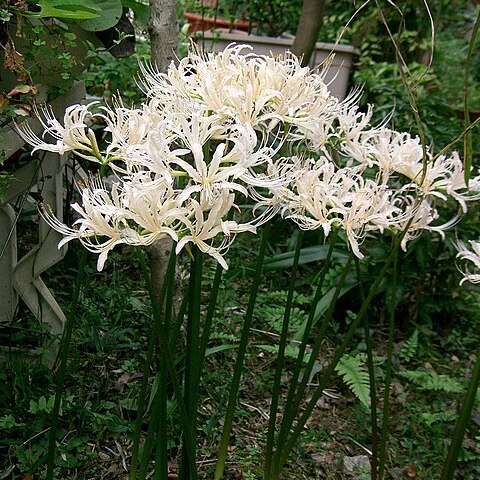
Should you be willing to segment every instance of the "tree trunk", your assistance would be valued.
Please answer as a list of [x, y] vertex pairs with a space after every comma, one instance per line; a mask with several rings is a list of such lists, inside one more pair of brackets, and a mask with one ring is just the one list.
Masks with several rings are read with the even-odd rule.
[[300, 17], [294, 42], [291, 49], [294, 54], [298, 56], [302, 56], [302, 65], [305, 66], [309, 63], [321, 26], [325, 10], [326, 0], [304, 0], [302, 12]]
[[[152, 63], [156, 66], [159, 71], [166, 71], [171, 62], [177, 60], [178, 40], [177, 0], [150, 0], [150, 16], [148, 24], [148, 29], [151, 45], [151, 57]], [[164, 282], [170, 253], [173, 247], [173, 242], [169, 236], [154, 243], [148, 248], [151, 272], [151, 280], [155, 298], [159, 299], [161, 289]]]
[[177, 60], [178, 40], [177, 0], [150, 0], [150, 18], [148, 24], [148, 29], [151, 45], [151, 55], [152, 63], [161, 71], [165, 71], [170, 63]]

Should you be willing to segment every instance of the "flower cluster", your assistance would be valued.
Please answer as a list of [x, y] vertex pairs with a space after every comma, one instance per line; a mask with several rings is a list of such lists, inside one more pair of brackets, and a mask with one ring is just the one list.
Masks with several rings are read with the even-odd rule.
[[471, 249], [469, 249], [463, 242], [459, 242], [457, 246], [458, 251], [457, 258], [471, 262], [472, 262], [475, 268], [475, 272], [471, 272], [471, 271], [467, 269], [463, 272], [462, 272], [464, 276], [460, 282], [460, 286], [461, 285], [466, 282], [469, 282], [475, 284], [480, 282], [480, 242], [470, 240], [469, 242]]
[[[65, 237], [61, 244], [77, 238], [90, 250], [99, 254], [98, 269], [102, 268], [109, 252], [118, 244], [147, 245], [162, 237], [171, 237], [176, 243], [177, 253], [193, 244], [228, 268], [223, 255], [237, 233], [247, 231], [251, 232], [278, 212], [305, 229], [322, 229], [327, 237], [333, 227], [342, 229], [353, 253], [361, 258], [360, 245], [366, 236], [376, 231], [402, 232], [402, 247], [424, 230], [440, 232], [454, 224], [457, 216], [438, 226], [438, 206], [451, 198], [459, 204], [459, 214], [466, 211], [468, 200], [480, 198], [480, 176], [465, 183], [462, 163], [457, 154], [436, 156], [415, 137], [391, 130], [385, 126], [371, 127], [372, 107], [363, 112], [358, 108], [359, 92], [354, 92], [342, 103], [330, 94], [321, 74], [302, 67], [295, 56], [288, 54], [281, 58], [254, 55], [244, 46], [230, 46], [219, 54], [202, 53], [192, 48], [188, 55], [164, 74], [149, 66], [142, 66], [142, 84], [148, 99], [140, 108], [128, 108], [119, 100], [106, 107], [95, 104], [71, 106], [66, 110], [62, 126], [47, 108], [40, 117], [46, 134], [54, 137], [54, 145], [37, 136], [26, 126], [20, 126], [21, 133], [35, 148], [62, 153], [72, 151], [81, 157], [111, 168], [116, 177], [109, 187], [99, 179], [90, 179], [82, 189], [81, 203], [72, 205], [78, 216], [73, 228], [63, 225], [46, 209], [43, 217]], [[93, 120], [106, 124], [102, 150], [90, 126]], [[251, 203], [247, 216], [239, 206]]]

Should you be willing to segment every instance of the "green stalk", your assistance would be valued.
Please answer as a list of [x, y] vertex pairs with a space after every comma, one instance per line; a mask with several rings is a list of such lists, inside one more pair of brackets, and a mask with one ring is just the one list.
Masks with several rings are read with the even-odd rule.
[[280, 391], [281, 377], [283, 370], [285, 359], [285, 351], [288, 338], [288, 332], [291, 314], [291, 311], [295, 289], [298, 266], [304, 233], [304, 231], [300, 230], [296, 243], [290, 280], [283, 320], [282, 329], [280, 337], [279, 347], [273, 384], [269, 417], [269, 421], [265, 454], [265, 461], [264, 474], [266, 477], [271, 468], [271, 464], [274, 441], [278, 404], [280, 396]]
[[279, 478], [280, 469], [286, 461], [290, 453], [302, 432], [304, 427], [324, 390], [329, 379], [333, 373], [337, 364], [356, 331], [361, 321], [362, 321], [373, 298], [376, 294], [382, 280], [393, 259], [396, 255], [400, 241], [400, 238], [395, 244], [394, 248], [387, 260], [382, 270], [372, 286], [366, 299], [363, 303], [356, 318], [352, 323], [334, 357], [322, 377], [312, 396], [289, 438], [285, 443], [277, 464], [276, 476], [269, 477], [275, 479]]
[[335, 307], [337, 301], [346, 276], [349, 270], [353, 254], [351, 254], [343, 270], [333, 295], [331, 303], [316, 337], [308, 363], [304, 370], [300, 384], [291, 403], [287, 404], [287, 410], [284, 415], [284, 417], [279, 435], [277, 452], [274, 457], [276, 461], [273, 470], [274, 474], [273, 478], [277, 478], [279, 474], [282, 465], [279, 460], [282, 454], [282, 446], [287, 441], [288, 433], [300, 408], [308, 383], [310, 376], [316, 361], [323, 341], [325, 337], [332, 318]]
[[[148, 384], [148, 380], [152, 364], [154, 352], [162, 322], [161, 315], [165, 296], [167, 281], [163, 282], [158, 300], [155, 300], [154, 293], [152, 288], [150, 275], [143, 253], [140, 249], [136, 249], [152, 304], [153, 314], [153, 321], [152, 330], [149, 339], [141, 384], [137, 402], [137, 417], [135, 425], [132, 448], [132, 453], [129, 480], [137, 480], [137, 469], [139, 457], [139, 451], [140, 441]], [[166, 272], [166, 279], [173, 275], [175, 260], [175, 253], [173, 247]]]
[[[469, 95], [469, 86], [468, 86], [473, 54], [475, 50], [476, 41], [478, 36], [480, 25], [480, 12], [479, 11], [470, 40], [465, 68], [464, 91], [464, 131], [467, 132], [471, 123], [470, 118]], [[468, 185], [471, 173], [472, 157], [472, 137], [471, 133], [466, 133], [464, 137], [464, 172], [466, 185]]]
[[261, 280], [265, 253], [271, 228], [271, 222], [264, 227], [262, 234], [262, 238], [256, 264], [256, 269], [250, 293], [248, 306], [246, 312], [235, 365], [230, 390], [227, 408], [217, 460], [214, 478], [218, 480], [222, 479], [226, 461], [228, 448], [238, 394], [241, 374], [248, 342], [249, 333], [253, 317], [254, 308]]
[[[315, 316], [316, 308], [322, 294], [322, 289], [325, 277], [328, 270], [338, 236], [337, 230], [334, 230], [325, 262], [322, 268], [314, 297], [307, 320], [295, 364], [285, 404], [286, 406], [277, 441], [277, 445], [282, 445], [285, 441], [295, 416], [297, 412], [290, 407], [293, 403], [298, 382], [302, 368], [306, 349], [310, 335], [311, 330]], [[320, 329], [325, 330], [325, 319]], [[268, 475], [270, 472], [265, 471]]]
[[81, 287], [83, 280], [88, 251], [82, 248], [79, 261], [77, 277], [75, 283], [72, 300], [65, 324], [64, 331], [59, 353], [60, 363], [56, 378], [55, 398], [53, 408], [51, 413], [50, 428], [48, 443], [46, 480], [53, 480], [55, 462], [56, 440], [61, 401], [65, 380], [66, 370], [73, 329], [80, 297]]
[[[175, 369], [173, 358], [169, 344], [169, 340], [166, 332], [161, 322], [155, 322], [158, 328], [158, 332], [152, 332], [152, 336], [158, 336], [160, 345], [164, 347], [165, 355], [164, 360], [168, 373], [173, 385], [175, 395], [179, 409], [181, 423], [183, 430], [186, 434], [188, 440], [184, 445], [186, 449], [191, 470], [195, 473], [193, 477], [196, 480], [195, 463], [193, 457], [190, 453], [194, 448], [194, 439], [191, 433], [191, 424], [185, 404], [177, 373]], [[142, 251], [137, 249], [139, 259], [142, 271], [154, 309], [158, 308], [158, 304], [155, 300], [155, 294], [152, 287], [148, 268]], [[139, 402], [145, 403], [146, 389], [143, 398], [139, 398]], [[161, 294], [165, 295], [165, 288], [162, 288]], [[136, 478], [136, 468], [133, 476]], [[138, 457], [138, 445], [137, 447], [137, 459]]]
[[[200, 373], [200, 361], [199, 357], [200, 351], [200, 322], [201, 288], [203, 257], [202, 252], [195, 246], [193, 249], [193, 256], [190, 273], [189, 292], [189, 300], [188, 318], [186, 330], [186, 343], [184, 385], [184, 390], [185, 402], [190, 420], [190, 430], [193, 439], [196, 439], [197, 421], [198, 392]], [[180, 469], [180, 478], [190, 479], [195, 473], [191, 470], [191, 465], [187, 460], [187, 449], [183, 447], [182, 454], [182, 459]], [[195, 463], [196, 455], [196, 442], [193, 442], [191, 454]], [[184, 443], [188, 441], [184, 432]]]
[[216, 307], [218, 295], [221, 283], [221, 279], [223, 274], [224, 269], [221, 265], [217, 263], [216, 267], [215, 274], [212, 284], [210, 294], [210, 298], [209, 303], [206, 314], [205, 321], [200, 342], [200, 348], [199, 357], [202, 367], [205, 359], [205, 355], [209, 340], [210, 336], [211, 328]]
[[[371, 476], [371, 480], [377, 480], [378, 458], [378, 435], [376, 390], [375, 375], [375, 368], [373, 356], [373, 348], [372, 339], [369, 327], [368, 315], [365, 315], [363, 320], [367, 355], [367, 362], [370, 390], [370, 413], [372, 429], [372, 455]], [[366, 299], [363, 282], [361, 279], [361, 271], [359, 259], [355, 257], [356, 272], [359, 283], [360, 296], [363, 303]]]
[[[166, 351], [162, 348], [160, 362], [160, 378], [159, 391], [160, 401], [158, 407], [158, 415], [159, 419], [156, 431], [156, 446], [155, 459], [154, 480], [161, 480], [168, 477], [168, 449], [167, 426], [168, 385], [167, 378], [167, 371], [165, 364]], [[167, 285], [164, 323], [166, 332], [171, 332], [171, 317], [173, 313], [173, 303], [175, 276], [175, 267]]]
[[395, 326], [396, 294], [398, 266], [398, 246], [394, 247], [393, 271], [392, 294], [392, 304], [390, 305], [389, 328], [387, 351], [386, 369], [384, 390], [383, 409], [381, 431], [379, 450], [378, 479], [383, 480], [385, 477], [385, 472], [387, 457], [387, 448], [389, 425], [389, 412], [390, 390], [392, 371], [392, 365], [393, 349]]
[[458, 418], [449, 448], [446, 460], [444, 464], [440, 480], [452, 480], [456, 469], [458, 455], [461, 448], [467, 426], [470, 420], [472, 411], [475, 401], [480, 382], [480, 353], [478, 350], [476, 361], [465, 397], [462, 409]]
[[[163, 399], [162, 384], [165, 383], [162, 377], [164, 377], [166, 373], [164, 368], [160, 364], [159, 371], [159, 385], [152, 404], [152, 412], [149, 427], [145, 441], [139, 468], [138, 480], [145, 480], [147, 477], [149, 463], [156, 434], [161, 431], [162, 421]], [[161, 459], [156, 458], [155, 465], [155, 472], [159, 466], [159, 462], [164, 461], [165, 468], [168, 468], [168, 460], [166, 457]], [[157, 448], [159, 444], [158, 437], [157, 439]], [[164, 468], [162, 464], [161, 468]], [[165, 428], [165, 423], [163, 425]]]
[[[144, 480], [147, 474], [149, 462], [155, 437], [156, 441], [155, 472], [160, 472], [164, 479], [168, 474], [167, 435], [166, 436], [167, 417], [167, 404], [168, 400], [167, 389], [167, 377], [168, 373], [165, 364], [165, 353], [162, 344], [160, 347], [160, 361], [158, 362], [159, 384], [152, 405], [152, 410], [151, 419], [144, 446], [142, 458], [140, 464], [139, 480]], [[155, 309], [154, 314], [161, 316], [155, 320], [163, 324], [166, 332], [170, 330], [170, 325], [173, 297], [173, 288], [175, 273], [175, 262], [172, 267], [167, 269], [167, 275], [165, 279], [166, 290], [165, 293], [165, 313], [161, 309]], [[173, 249], [172, 256], [175, 256]]]

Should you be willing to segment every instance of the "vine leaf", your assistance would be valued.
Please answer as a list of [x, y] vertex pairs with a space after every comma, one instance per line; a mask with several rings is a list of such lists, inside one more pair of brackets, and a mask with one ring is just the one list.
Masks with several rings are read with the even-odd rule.
[[79, 24], [84, 30], [91, 31], [103, 31], [113, 27], [118, 23], [122, 15], [122, 4], [120, 0], [89, 0], [89, 2], [94, 4], [95, 8], [100, 11], [100, 16], [79, 22]]
[[82, 20], [93, 19], [101, 16], [102, 12], [95, 4], [94, 0], [38, 0], [38, 4], [41, 8], [39, 12], [25, 12], [26, 15], [38, 18], [44, 18], [51, 17], [75, 20]]

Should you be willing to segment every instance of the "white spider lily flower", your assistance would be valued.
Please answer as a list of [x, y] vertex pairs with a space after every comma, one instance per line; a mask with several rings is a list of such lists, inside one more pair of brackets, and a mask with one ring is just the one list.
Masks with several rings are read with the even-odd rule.
[[462, 162], [457, 152], [453, 152], [451, 157], [440, 156], [432, 165], [432, 170], [435, 171], [431, 175], [437, 174], [437, 178], [431, 182], [430, 190], [443, 191], [457, 201], [461, 207], [463, 212], [467, 212], [467, 202], [480, 199], [480, 177], [475, 177], [469, 180], [468, 187], [465, 181], [465, 173]]
[[445, 237], [445, 231], [453, 227], [460, 219], [460, 215], [458, 214], [448, 221], [440, 225], [435, 225], [432, 223], [439, 218], [438, 210], [433, 206], [429, 199], [419, 199], [410, 195], [406, 196], [398, 195], [394, 201], [395, 205], [403, 212], [392, 221], [390, 227], [394, 232], [402, 232], [406, 230], [401, 241], [401, 247], [404, 252], [407, 248], [407, 243], [421, 235], [422, 231], [429, 231], [437, 233], [444, 239]]
[[359, 142], [365, 142], [369, 152], [369, 156], [372, 161], [379, 169], [381, 177], [385, 182], [394, 173], [399, 173], [405, 176], [412, 181], [418, 180], [418, 169], [423, 167], [423, 158], [424, 152], [419, 137], [413, 137], [407, 133], [399, 132], [386, 128], [381, 128], [371, 133], [369, 132], [367, 140], [362, 135]]
[[111, 140], [106, 152], [114, 155], [124, 152], [132, 145], [137, 146], [145, 143], [149, 132], [158, 125], [163, 118], [157, 111], [144, 104], [142, 109], [138, 109], [125, 107], [119, 98], [111, 106], [105, 107], [100, 107], [104, 113], [97, 116], [103, 119], [106, 124], [105, 132], [111, 132]]
[[[223, 218], [233, 206], [234, 196], [225, 191], [217, 198], [217, 201], [208, 212], [204, 211], [198, 201], [191, 199], [189, 203], [193, 215], [185, 221], [186, 232], [179, 233], [179, 240], [176, 247], [177, 254], [190, 243], [195, 244], [200, 250], [216, 259], [226, 271], [228, 266], [223, 256], [233, 241], [236, 233], [248, 231], [255, 233], [257, 228], [250, 224], [238, 224], [233, 221], [224, 221]], [[217, 235], [222, 237], [218, 246], [213, 245]]]
[[353, 98], [351, 102], [347, 100], [342, 104], [338, 110], [337, 119], [339, 126], [339, 137], [347, 141], [357, 141], [362, 134], [367, 131], [373, 113], [373, 109], [372, 105], [368, 105], [366, 113], [359, 111], [359, 105], [352, 104]]
[[74, 228], [63, 225], [49, 210], [44, 210], [43, 217], [48, 224], [65, 237], [59, 242], [59, 248], [71, 240], [77, 239], [90, 251], [99, 255], [97, 265], [98, 271], [102, 270], [109, 253], [118, 244], [138, 245], [151, 245], [155, 240], [169, 236], [175, 241], [178, 239], [175, 228], [183, 227], [183, 221], [188, 210], [184, 208], [175, 200], [173, 191], [165, 185], [140, 185], [125, 184], [121, 185], [113, 183], [111, 191], [99, 186], [99, 182], [94, 182], [93, 188], [83, 188], [81, 204], [73, 204], [72, 209], [76, 211], [79, 217], [74, 223]]
[[146, 89], [150, 96], [167, 105], [175, 105], [178, 101], [183, 102], [187, 99], [202, 106], [203, 110], [223, 121], [247, 124], [258, 130], [271, 130], [280, 123], [302, 127], [313, 124], [312, 118], [319, 118], [327, 111], [332, 111], [338, 102], [329, 93], [322, 75], [313, 73], [306, 67], [301, 67], [298, 58], [291, 54], [275, 58], [243, 52], [248, 47], [231, 45], [218, 54], [212, 54], [192, 50], [186, 58], [181, 60], [178, 67], [171, 65], [166, 74], [161, 74], [148, 67], [142, 67]]
[[226, 145], [222, 143], [217, 146], [209, 164], [205, 160], [203, 150], [199, 145], [192, 151], [194, 159], [194, 166], [191, 166], [187, 161], [179, 159], [174, 159], [170, 162], [180, 167], [187, 173], [192, 185], [186, 187], [181, 196], [185, 198], [192, 196], [196, 192], [200, 192], [200, 203], [203, 208], [211, 208], [217, 200], [219, 193], [223, 190], [240, 192], [247, 198], [248, 193], [245, 187], [233, 181], [229, 181], [240, 177], [245, 173], [246, 169], [240, 166], [235, 165], [222, 167], [221, 165]]
[[354, 187], [354, 191], [349, 196], [349, 202], [341, 207], [334, 207], [331, 211], [339, 214], [341, 219], [333, 221], [345, 231], [349, 245], [355, 255], [359, 258], [365, 257], [359, 250], [359, 245], [366, 236], [366, 232], [376, 230], [381, 233], [390, 226], [392, 217], [397, 210], [394, 204], [390, 201], [391, 193], [385, 186], [379, 185], [372, 180], [365, 180], [360, 176]]
[[469, 240], [470, 248], [469, 248], [462, 242], [457, 242], [457, 247], [458, 251], [457, 258], [468, 261], [468, 262], [472, 262], [475, 268], [475, 273], [472, 273], [467, 267], [464, 271], [460, 270], [464, 276], [460, 282], [460, 285], [463, 285], [463, 283], [468, 282], [475, 284], [480, 282], [480, 242], [471, 240]]
[[22, 138], [34, 147], [33, 151], [42, 150], [58, 153], [61, 155], [69, 151], [76, 151], [80, 156], [96, 162], [101, 162], [101, 155], [93, 132], [89, 127], [87, 120], [93, 116], [90, 108], [99, 102], [93, 102], [87, 105], [81, 105], [77, 104], [68, 107], [65, 111], [62, 125], [55, 117], [53, 110], [50, 106], [43, 106], [40, 112], [35, 104], [34, 111], [43, 128], [42, 139], [47, 134], [51, 135], [56, 141], [56, 144], [47, 143], [36, 135], [27, 123], [23, 123], [17, 127]]

